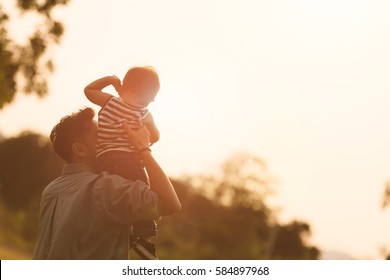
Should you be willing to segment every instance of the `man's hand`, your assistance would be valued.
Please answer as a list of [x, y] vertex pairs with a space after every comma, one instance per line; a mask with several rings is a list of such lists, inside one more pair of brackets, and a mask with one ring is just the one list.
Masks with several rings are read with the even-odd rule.
[[147, 128], [143, 126], [137, 130], [133, 130], [128, 123], [124, 122], [123, 126], [128, 136], [129, 141], [135, 146], [138, 151], [145, 149], [140, 155], [144, 165], [149, 177], [151, 191], [152, 190], [157, 193], [158, 197], [158, 210], [160, 215], [169, 215], [173, 214], [181, 209], [181, 204], [173, 187], [169, 179], [152, 155], [149, 150], [150, 134]]
[[146, 127], [142, 125], [139, 129], [135, 130], [126, 122], [121, 123], [127, 134], [130, 143], [135, 146], [136, 149], [139, 150], [149, 147], [150, 139], [150, 133]]

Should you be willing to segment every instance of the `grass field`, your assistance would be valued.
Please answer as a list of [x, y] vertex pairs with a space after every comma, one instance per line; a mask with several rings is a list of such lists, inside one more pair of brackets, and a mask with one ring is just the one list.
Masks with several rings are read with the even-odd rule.
[[0, 259], [3, 260], [27, 260], [32, 258], [32, 256], [30, 252], [24, 252], [15, 248], [13, 248], [7, 245], [1, 245], [0, 243]]

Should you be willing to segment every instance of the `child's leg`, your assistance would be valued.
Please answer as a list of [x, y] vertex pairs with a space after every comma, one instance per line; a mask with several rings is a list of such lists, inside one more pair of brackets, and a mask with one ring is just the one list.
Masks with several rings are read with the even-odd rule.
[[[101, 171], [106, 171], [123, 177], [130, 180], [141, 180], [149, 186], [149, 179], [140, 159], [135, 153], [113, 152], [107, 152], [98, 158], [98, 164]], [[133, 233], [130, 237], [130, 243], [133, 249], [143, 258], [151, 254], [155, 257], [146, 259], [153, 259], [157, 258], [154, 246], [150, 241], [150, 238], [157, 235], [157, 226], [154, 220], [141, 220], [133, 223]], [[144, 251], [145, 248], [148, 252], [147, 255]], [[140, 248], [144, 246], [144, 249]]]
[[101, 171], [106, 171], [120, 176], [133, 181], [137, 180], [141, 180], [149, 185], [149, 180], [146, 172], [143, 166], [142, 162], [137, 154], [133, 153], [127, 153], [118, 151], [111, 151], [113, 152], [108, 152], [98, 157], [98, 164]]

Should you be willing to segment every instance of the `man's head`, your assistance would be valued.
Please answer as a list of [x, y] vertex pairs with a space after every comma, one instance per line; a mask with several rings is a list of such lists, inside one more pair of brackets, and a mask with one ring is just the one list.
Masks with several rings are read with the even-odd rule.
[[59, 123], [53, 128], [50, 135], [50, 139], [53, 145], [54, 150], [56, 154], [68, 163], [84, 163], [94, 168], [95, 163], [97, 134], [97, 128], [96, 124], [93, 120], [95, 112], [90, 108], [85, 108], [73, 114], [63, 117]]
[[160, 88], [160, 84], [158, 75], [156, 71], [153, 67], [148, 66], [144, 67], [134, 67], [128, 70], [123, 80], [122, 86], [122, 90], [120, 94], [122, 99], [129, 101], [126, 99], [130, 98], [131, 100], [130, 103], [133, 103], [131, 101], [136, 101], [137, 104], [141, 105], [146, 106], [153, 101], [158, 92]]

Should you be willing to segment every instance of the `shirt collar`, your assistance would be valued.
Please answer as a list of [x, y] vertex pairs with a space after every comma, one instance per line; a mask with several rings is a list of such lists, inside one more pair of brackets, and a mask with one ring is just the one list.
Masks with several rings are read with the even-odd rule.
[[62, 171], [62, 175], [73, 174], [71, 173], [88, 172], [93, 172], [91, 168], [87, 165], [82, 163], [68, 163], [70, 164], [65, 164]]

